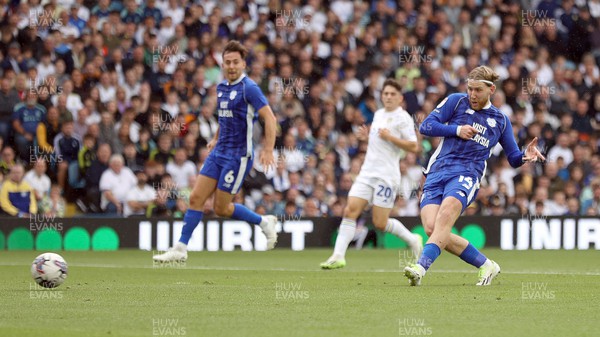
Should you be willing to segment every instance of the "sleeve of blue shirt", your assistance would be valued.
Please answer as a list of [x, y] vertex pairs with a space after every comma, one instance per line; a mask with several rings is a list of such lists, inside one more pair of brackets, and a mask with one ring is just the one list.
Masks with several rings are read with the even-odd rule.
[[260, 89], [256, 84], [245, 85], [245, 94], [244, 92], [246, 102], [253, 106], [256, 112], [265, 106], [269, 104], [266, 98]]
[[18, 120], [22, 123], [20, 111], [22, 106], [21, 104], [18, 104], [14, 107], [12, 115], [12, 120]]
[[432, 137], [448, 137], [457, 136], [457, 125], [445, 125], [451, 119], [454, 114], [454, 110], [459, 100], [463, 96], [455, 94], [451, 94], [434, 109], [424, 120], [419, 129], [421, 134]]
[[506, 122], [506, 126], [502, 133], [499, 141], [506, 154], [507, 158], [509, 162], [512, 167], [519, 167], [523, 165], [523, 160], [524, 152], [520, 151], [514, 137], [513, 132], [512, 124], [509, 118], [504, 114], [504, 118]]

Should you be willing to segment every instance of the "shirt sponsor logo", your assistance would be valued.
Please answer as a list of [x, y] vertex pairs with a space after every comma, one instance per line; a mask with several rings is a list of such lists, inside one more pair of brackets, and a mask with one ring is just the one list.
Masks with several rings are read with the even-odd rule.
[[233, 114], [232, 110], [224, 109], [219, 109], [218, 112], [218, 116], [221, 117], [233, 118]]

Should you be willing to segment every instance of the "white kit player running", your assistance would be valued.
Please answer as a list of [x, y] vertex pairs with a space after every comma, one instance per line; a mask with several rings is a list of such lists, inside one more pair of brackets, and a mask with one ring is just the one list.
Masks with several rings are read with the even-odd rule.
[[410, 115], [400, 107], [403, 98], [400, 84], [392, 79], [388, 79], [384, 82], [381, 95], [384, 108], [376, 111], [370, 129], [365, 126], [361, 126], [357, 133], [359, 140], [363, 141], [368, 139], [368, 146], [364, 162], [360, 172], [350, 190], [336, 242], [333, 255], [319, 266], [323, 269], [333, 269], [342, 268], [346, 265], [345, 256], [348, 246], [355, 235], [356, 227], [356, 221], [367, 205], [372, 205], [372, 219], [374, 226], [378, 229], [395, 235], [405, 241], [412, 250], [412, 256], [416, 259], [420, 255], [422, 248], [422, 240], [420, 236], [412, 233], [399, 221], [389, 217], [394, 204], [401, 177], [399, 164], [400, 160], [401, 150], [416, 152], [418, 148], [414, 122]]

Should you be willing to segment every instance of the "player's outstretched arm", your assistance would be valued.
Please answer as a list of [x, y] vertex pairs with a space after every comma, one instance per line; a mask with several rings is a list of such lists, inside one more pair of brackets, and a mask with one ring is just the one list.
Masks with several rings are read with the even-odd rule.
[[518, 146], [514, 137], [512, 124], [507, 116], [505, 114], [506, 125], [500, 139], [500, 143], [504, 150], [511, 166], [516, 168], [527, 162], [534, 162], [538, 160], [543, 161], [546, 159], [544, 157], [537, 148], [537, 137], [528, 145], [525, 152], [519, 150]]
[[260, 160], [261, 165], [267, 170], [271, 167], [275, 168], [276, 166], [273, 153], [274, 149], [277, 127], [277, 122], [275, 117], [270, 106], [266, 105], [258, 110], [259, 116], [263, 119], [265, 126], [265, 139], [264, 146], [261, 153]]

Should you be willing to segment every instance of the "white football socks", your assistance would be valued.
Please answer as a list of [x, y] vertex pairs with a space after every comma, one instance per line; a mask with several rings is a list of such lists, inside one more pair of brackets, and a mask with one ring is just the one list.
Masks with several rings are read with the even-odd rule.
[[334, 256], [340, 258], [344, 258], [347, 250], [348, 246], [354, 237], [356, 229], [356, 220], [347, 218], [343, 218], [339, 228], [338, 237], [337, 235], [334, 251]]
[[386, 232], [393, 234], [398, 237], [404, 241], [410, 246], [416, 243], [416, 240], [421, 238], [419, 236], [414, 234], [407, 229], [400, 221], [392, 218], [389, 218], [386, 226], [385, 231]]

